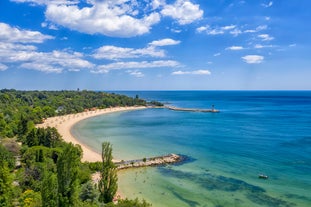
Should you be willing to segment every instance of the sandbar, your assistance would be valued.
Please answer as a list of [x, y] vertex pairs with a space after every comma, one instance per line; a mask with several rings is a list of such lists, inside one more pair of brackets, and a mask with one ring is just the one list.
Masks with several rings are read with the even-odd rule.
[[91, 110], [79, 113], [60, 116], [52, 117], [45, 119], [42, 124], [38, 124], [37, 127], [44, 127], [42, 128], [51, 127], [55, 127], [58, 131], [62, 137], [65, 142], [70, 142], [74, 144], [79, 144], [83, 151], [82, 162], [92, 162], [101, 161], [101, 154], [95, 151], [86, 145], [80, 142], [73, 136], [71, 132], [71, 128], [77, 123], [85, 119], [97, 116], [115, 112], [121, 112], [125, 111], [138, 110], [148, 108], [144, 106], [131, 106], [129, 107], [117, 107]]

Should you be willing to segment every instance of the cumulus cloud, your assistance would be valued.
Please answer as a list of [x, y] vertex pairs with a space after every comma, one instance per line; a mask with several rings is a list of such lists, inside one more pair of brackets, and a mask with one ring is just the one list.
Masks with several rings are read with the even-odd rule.
[[72, 71], [79, 70], [86, 68], [92, 68], [94, 65], [88, 61], [83, 59], [83, 54], [75, 52], [62, 51], [42, 52], [37, 51], [37, 48], [31, 45], [25, 45], [14, 43], [5, 43], [0, 41], [0, 58], [2, 62], [8, 64], [12, 63], [17, 64], [22, 68], [36, 70], [49, 73], [54, 72], [58, 73], [64, 70]]
[[66, 4], [68, 5], [75, 4], [79, 3], [79, 0], [11, 0], [12, 2], [21, 3], [32, 3], [34, 5], [39, 5], [56, 4]]
[[180, 41], [175, 40], [167, 38], [165, 39], [159, 40], [149, 43], [147, 47], [143, 48], [136, 49], [132, 48], [128, 48], [118, 47], [110, 45], [106, 46], [103, 46], [94, 51], [93, 57], [97, 59], [116, 59], [135, 58], [139, 58], [144, 56], [155, 57], [159, 58], [160, 57], [165, 57], [165, 51], [161, 49], [157, 48], [164, 46], [175, 45], [180, 43]]
[[96, 70], [92, 70], [93, 73], [107, 73], [111, 70], [130, 69], [145, 69], [150, 68], [169, 67], [177, 67], [181, 65], [176, 61], [170, 60], [160, 60], [158, 61], [148, 61], [134, 62], [136, 61], [128, 62], [117, 62], [98, 66]]
[[45, 14], [47, 19], [48, 20], [56, 24], [81, 32], [89, 34], [95, 34], [97, 33], [109, 36], [118, 37], [131, 37], [148, 33], [152, 25], [156, 24], [160, 21], [160, 17], [159, 13], [155, 12], [145, 15], [141, 18], [137, 18], [134, 14], [132, 8], [128, 6], [124, 6], [123, 4], [118, 4], [118, 1], [94, 1], [92, 7], [84, 7], [80, 8], [76, 5], [64, 5], [48, 4]]
[[208, 25], [204, 26], [202, 26], [196, 29], [197, 32], [199, 33], [203, 33], [203, 32], [209, 35], [221, 35], [227, 33], [233, 34], [235, 36], [241, 33], [241, 31], [237, 29], [236, 30], [236, 25], [230, 25], [219, 27], [212, 27]]
[[227, 47], [226, 50], [241, 50], [245, 49], [241, 46], [230, 46], [232, 47]]
[[129, 70], [126, 72], [132, 76], [139, 78], [144, 77], [144, 74], [141, 72], [136, 70], [132, 71], [133, 70]]
[[25, 63], [21, 64], [21, 68], [29, 69], [31, 70], [35, 70], [48, 73], [61, 73], [63, 70], [63, 68], [55, 66], [55, 65], [53, 66], [48, 64], [42, 63], [36, 62], [38, 63], [32, 62], [30, 63]]
[[173, 18], [176, 19], [179, 24], [183, 25], [191, 23], [202, 18], [203, 14], [203, 10], [200, 9], [198, 4], [195, 4], [188, 0], [178, 0], [173, 4], [169, 4], [165, 5], [161, 13], [164, 16], [168, 16]]
[[139, 49], [129, 48], [125, 48], [113, 46], [102, 46], [101, 48], [97, 49], [93, 55], [94, 58], [99, 59], [117, 59], [134, 58], [138, 58], [143, 56], [158, 57], [164, 57], [166, 53], [162, 50], [158, 49], [154, 47], [150, 47]]
[[100, 34], [113, 37], [132, 37], [142, 35], [150, 32], [152, 26], [160, 22], [162, 16], [167, 16], [174, 18], [181, 25], [189, 24], [202, 18], [204, 12], [199, 8], [199, 4], [192, 3], [191, 0], [176, 0], [175, 3], [167, 4], [165, 0], [147, 0], [143, 1], [131, 0], [86, 0], [83, 4], [78, 0], [10, 0], [19, 3], [29, 3], [34, 6], [37, 5], [42, 5], [46, 8], [45, 12], [46, 22], [42, 23], [42, 27], [46, 27], [54, 30], [62, 27], [88, 34]]
[[262, 41], [270, 41], [274, 39], [274, 37], [272, 37], [268, 34], [262, 34], [258, 35], [259, 39], [260, 37]]
[[0, 22], [0, 41], [6, 42], [25, 43], [41, 43], [49, 39], [53, 39], [53, 37], [48, 35], [45, 35], [37, 31], [26, 30], [22, 30], [18, 28], [14, 27], [11, 27], [10, 25], [3, 23]]
[[199, 33], [206, 31], [208, 28], [207, 26], [202, 26], [198, 28], [195, 30]]
[[208, 70], [202, 70], [188, 71], [184, 71], [178, 70], [180, 71], [176, 71], [172, 72], [172, 75], [211, 75], [211, 72]]
[[256, 64], [263, 63], [261, 62], [265, 59], [264, 58], [263, 56], [255, 55], [247, 55], [242, 57], [243, 61], [249, 64]]
[[180, 41], [175, 40], [167, 38], [165, 39], [154, 41], [150, 43], [149, 44], [149, 45], [154, 46], [165, 46], [172, 45], [176, 45], [180, 43]]
[[8, 69], [8, 66], [4, 65], [5, 64], [0, 63], [0, 71], [4, 71]]

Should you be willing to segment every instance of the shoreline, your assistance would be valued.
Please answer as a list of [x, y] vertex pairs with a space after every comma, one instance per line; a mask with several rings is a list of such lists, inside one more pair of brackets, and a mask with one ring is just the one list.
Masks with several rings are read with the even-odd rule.
[[92, 162], [101, 161], [101, 154], [95, 151], [85, 144], [77, 140], [71, 133], [71, 129], [74, 125], [83, 120], [94, 117], [111, 113], [128, 111], [146, 109], [146, 106], [130, 106], [128, 107], [117, 107], [101, 109], [94, 110], [73, 114], [64, 115], [60, 116], [52, 117], [45, 119], [42, 124], [35, 125], [38, 128], [55, 127], [62, 137], [65, 142], [70, 142], [74, 144], [80, 144], [83, 154], [81, 161], [84, 162]]

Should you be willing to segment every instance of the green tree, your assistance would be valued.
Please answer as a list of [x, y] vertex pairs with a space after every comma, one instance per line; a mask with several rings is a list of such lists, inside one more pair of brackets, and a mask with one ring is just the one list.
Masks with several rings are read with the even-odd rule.
[[82, 201], [90, 202], [91, 203], [95, 203], [98, 196], [98, 190], [97, 192], [95, 188], [94, 187], [94, 183], [93, 185], [92, 181], [90, 181], [86, 182], [86, 183], [82, 185], [81, 191], [79, 196]]
[[0, 145], [0, 164], [4, 165], [4, 163], [5, 161], [11, 171], [15, 166], [15, 159], [12, 153], [7, 150], [1, 143]]
[[65, 207], [74, 206], [77, 201], [78, 197], [78, 168], [80, 163], [81, 155], [81, 148], [74, 146], [71, 142], [70, 144], [66, 144], [63, 153], [58, 157], [57, 166], [58, 189], [58, 193], [59, 199], [58, 198], [59, 206], [61, 207]]
[[0, 163], [0, 206], [3, 207], [8, 207], [12, 206], [12, 180], [9, 169], [7, 165], [7, 162], [1, 158]]
[[6, 121], [5, 121], [3, 113], [0, 113], [0, 139], [3, 135], [3, 137], [6, 136], [5, 130], [6, 126]]
[[20, 203], [22, 207], [40, 207], [42, 206], [41, 197], [39, 192], [36, 192], [32, 190], [27, 190], [21, 195], [20, 199]]
[[34, 128], [26, 135], [25, 141], [26, 142], [24, 143], [30, 147], [39, 145], [39, 140], [37, 134], [37, 130], [38, 129]]
[[137, 198], [133, 200], [126, 199], [122, 200], [119, 200], [117, 204], [112, 203], [108, 203], [110, 204], [106, 205], [106, 207], [149, 207], [153, 206], [149, 203], [148, 204], [145, 200], [139, 201]]
[[20, 118], [19, 123], [18, 121], [17, 131], [18, 129], [17, 134], [19, 139], [22, 140], [23, 140], [23, 137], [27, 134], [28, 130], [28, 120], [25, 115], [21, 115]]
[[41, 188], [42, 206], [45, 207], [53, 207], [58, 206], [58, 190], [57, 175], [54, 173], [50, 172], [46, 170], [44, 173], [43, 179], [42, 181]]
[[109, 142], [106, 142], [102, 143], [102, 168], [100, 174], [101, 172], [101, 178], [98, 185], [100, 193], [99, 201], [101, 202], [108, 203], [112, 201], [117, 191], [117, 179], [118, 181], [117, 174], [117, 170], [115, 165], [112, 161], [112, 148], [110, 143]]

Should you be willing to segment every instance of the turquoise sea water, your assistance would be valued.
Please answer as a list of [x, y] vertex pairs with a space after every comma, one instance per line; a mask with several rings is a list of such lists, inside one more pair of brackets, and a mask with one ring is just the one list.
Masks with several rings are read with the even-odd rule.
[[[218, 206], [281, 206], [311, 206], [311, 91], [177, 91], [143, 92], [117, 92], [134, 97], [137, 93], [141, 98], [161, 101], [174, 106], [192, 108], [210, 108], [213, 104], [221, 113], [207, 113], [172, 111], [165, 109], [150, 109], [111, 114], [92, 118], [81, 122], [74, 126], [71, 132], [83, 142], [100, 152], [101, 142], [108, 140], [113, 144], [114, 157], [118, 159], [131, 159], [162, 155], [170, 153], [176, 153], [189, 156], [189, 160], [180, 165], [153, 167], [123, 171], [119, 174], [119, 186], [125, 196], [132, 198], [144, 198], [155, 206]], [[268, 175], [269, 180], [257, 179], [260, 173]]]

